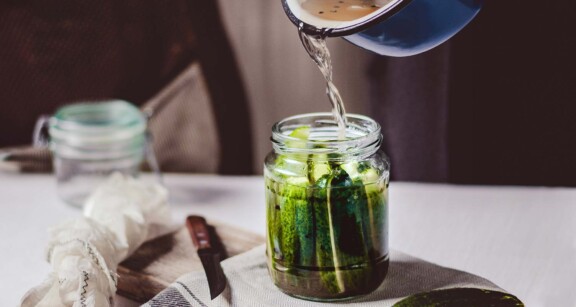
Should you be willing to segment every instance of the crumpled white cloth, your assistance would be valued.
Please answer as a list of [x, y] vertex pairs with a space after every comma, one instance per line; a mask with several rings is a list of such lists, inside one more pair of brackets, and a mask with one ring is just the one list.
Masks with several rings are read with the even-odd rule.
[[[184, 275], [141, 307], [173, 306], [184, 307], [200, 306], [209, 307], [325, 307], [333, 305], [331, 304], [307, 301], [289, 296], [280, 291], [271, 280], [266, 263], [265, 244], [251, 250], [227, 259], [221, 262], [227, 281], [227, 287], [219, 296], [211, 300], [205, 273], [201, 271], [194, 271]], [[389, 270], [385, 280], [380, 287], [370, 294], [343, 303], [348, 307], [388, 307], [392, 306], [406, 297], [420, 293], [443, 289], [464, 288], [472, 288], [506, 292], [488, 280], [472, 274], [440, 266], [395, 250], [391, 250]]]
[[84, 217], [57, 225], [50, 230], [51, 236], [47, 249], [47, 260], [52, 266], [53, 271], [43, 283], [27, 292], [20, 303], [22, 307], [49, 307], [72, 306], [76, 307], [93, 306], [112, 306], [117, 284], [116, 270], [119, 263], [128, 256], [139, 246], [147, 240], [170, 231], [169, 227], [171, 220], [168, 203], [168, 191], [158, 184], [146, 182], [116, 173], [93, 192], [86, 202], [84, 209]]

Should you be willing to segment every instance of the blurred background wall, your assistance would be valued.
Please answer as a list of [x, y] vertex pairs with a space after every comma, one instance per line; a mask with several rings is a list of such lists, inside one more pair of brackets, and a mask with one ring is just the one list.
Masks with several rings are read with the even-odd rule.
[[[330, 111], [322, 76], [299, 42], [296, 29], [285, 16], [279, 1], [233, 1], [177, 0], [169, 2], [160, 0], [80, 2], [68, 0], [49, 2], [33, 0], [24, 2], [14, 1], [0, 2], [0, 101], [4, 107], [0, 115], [0, 147], [29, 145], [35, 120], [42, 114], [51, 114], [60, 106], [73, 102], [117, 97], [141, 105], [152, 99], [167, 86], [191, 63], [199, 63], [208, 86], [196, 88], [194, 78], [183, 82], [196, 89], [208, 91], [212, 106], [211, 114], [205, 111], [204, 104], [196, 100], [197, 95], [181, 94], [187, 89], [172, 86], [176, 92], [159, 96], [178, 97], [169, 109], [181, 109], [162, 116], [164, 124], [178, 126], [159, 129], [172, 132], [200, 128], [193, 124], [207, 117], [215, 118], [219, 133], [217, 142], [223, 147], [220, 153], [213, 153], [213, 157], [228, 155], [220, 160], [220, 172], [231, 174], [261, 173], [264, 156], [271, 148], [269, 139], [272, 124], [284, 117], [300, 113]], [[334, 54], [336, 80], [351, 112], [367, 113], [370, 104], [366, 72], [371, 55], [340, 40], [333, 40], [329, 43]], [[196, 137], [181, 140], [189, 150], [176, 152], [172, 148], [156, 147], [166, 171], [210, 172], [216, 169], [204, 167], [199, 163], [177, 163], [183, 161], [203, 158], [198, 152], [208, 148]], [[245, 93], [238, 88], [238, 81], [245, 85]], [[240, 81], [236, 77], [238, 65], [241, 72]], [[243, 112], [248, 102], [250, 115]], [[202, 135], [202, 131], [195, 131], [195, 135]], [[231, 50], [226, 38], [232, 43]]]
[[[253, 120], [254, 142], [255, 142], [254, 171], [262, 174], [262, 164], [265, 156], [271, 149], [270, 137], [272, 124], [286, 117], [297, 114], [312, 112], [331, 112], [331, 107], [325, 92], [325, 82], [321, 73], [301, 45], [296, 28], [285, 15], [280, 1], [245, 0], [241, 1], [219, 0], [225, 24], [234, 47], [248, 93]], [[373, 55], [340, 39], [329, 39], [329, 47], [333, 58], [335, 83], [338, 87], [342, 95], [348, 112], [370, 114], [370, 87], [368, 71]]]
[[[348, 111], [369, 114], [383, 126], [384, 149], [392, 158], [392, 178], [397, 180], [483, 184], [576, 186], [576, 59], [576, 18], [576, 2], [565, 0], [554, 1], [543, 6], [539, 1], [508, 0], [504, 1], [486, 1], [484, 8], [471, 24], [447, 43], [427, 53], [407, 58], [393, 58], [374, 55], [339, 39], [330, 39], [329, 45], [333, 55], [336, 85], [340, 87]], [[324, 94], [322, 77], [299, 43], [294, 26], [285, 17], [278, 1], [245, 0], [240, 3], [228, 0], [220, 0], [228, 28], [238, 56], [250, 95], [256, 145], [256, 172], [265, 152], [269, 149], [268, 140], [272, 123], [286, 116], [298, 113], [330, 110]]]
[[[330, 110], [320, 72], [301, 46], [295, 28], [285, 16], [279, 1], [247, 0], [172, 0], [78, 2], [71, 0], [38, 1], [0, 1], [0, 129], [0, 147], [29, 145], [35, 119], [41, 114], [51, 113], [59, 106], [76, 100], [113, 97], [126, 99], [140, 106], [154, 99], [193, 65], [199, 64], [203, 75], [191, 82], [188, 90], [206, 90], [202, 107], [193, 94], [163, 95], [167, 97], [179, 97], [178, 108], [188, 108], [186, 112], [179, 112], [177, 106], [161, 123], [173, 126], [164, 131], [196, 130], [195, 140], [202, 139], [203, 128], [193, 126], [200, 118], [213, 118], [214, 126], [209, 129], [219, 145], [212, 156], [218, 163], [178, 163], [205, 158], [206, 146], [185, 139], [187, 151], [175, 151], [171, 148], [157, 148], [166, 171], [217, 172], [228, 174], [260, 174], [263, 159], [270, 149], [270, 130], [273, 123], [289, 115]], [[549, 2], [509, 0], [505, 1], [487, 1], [479, 16], [466, 28], [447, 43], [427, 53], [407, 58], [393, 58], [378, 56], [356, 47], [341, 39], [329, 39], [329, 46], [333, 56], [335, 82], [343, 96], [348, 112], [373, 116], [383, 127], [384, 149], [392, 161], [392, 176], [395, 180], [482, 184], [576, 186], [576, 60], [576, 18], [576, 2], [566, 0]], [[162, 159], [170, 149], [171, 160]]]

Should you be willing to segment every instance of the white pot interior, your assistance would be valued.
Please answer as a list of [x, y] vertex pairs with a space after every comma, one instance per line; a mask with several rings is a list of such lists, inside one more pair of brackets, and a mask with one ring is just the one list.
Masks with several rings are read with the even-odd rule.
[[362, 23], [385, 11], [389, 10], [404, 0], [286, 0], [288, 7], [294, 16], [304, 23], [308, 24], [320, 29], [324, 28], [333, 29], [346, 28], [356, 24]]

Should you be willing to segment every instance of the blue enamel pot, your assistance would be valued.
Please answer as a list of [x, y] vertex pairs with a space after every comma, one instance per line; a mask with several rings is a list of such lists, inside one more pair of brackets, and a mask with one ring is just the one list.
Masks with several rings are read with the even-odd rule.
[[336, 22], [323, 20], [303, 11], [300, 5], [305, 0], [282, 0], [283, 7], [290, 20], [307, 34], [329, 37], [342, 37], [356, 45], [382, 55], [401, 57], [418, 54], [434, 48], [449, 39], [467, 25], [476, 15], [482, 7], [483, 0], [391, 0], [374, 12], [361, 18], [346, 22]]

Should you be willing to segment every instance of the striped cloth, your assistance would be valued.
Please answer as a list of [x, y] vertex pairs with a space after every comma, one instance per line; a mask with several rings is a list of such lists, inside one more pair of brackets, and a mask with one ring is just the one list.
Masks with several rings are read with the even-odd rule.
[[[244, 306], [257, 307], [262, 306], [285, 307], [318, 306], [326, 306], [326, 303], [317, 303], [294, 298], [284, 294], [275, 287], [268, 274], [265, 256], [265, 246], [262, 245], [240, 255], [224, 260], [222, 264], [228, 283], [224, 292], [213, 300], [210, 300], [209, 289], [204, 272], [200, 271], [193, 272], [183, 276], [143, 306], [148, 307], [173, 306], [198, 306], [202, 307], [211, 306]], [[346, 305], [367, 307], [374, 306], [391, 306], [406, 297], [419, 293], [441, 289], [460, 288], [476, 288], [505, 292], [486, 279], [467, 273], [439, 266], [405, 254], [397, 251], [392, 251], [389, 272], [384, 282], [377, 290], [370, 294], [351, 301], [346, 301]]]
[[37, 148], [29, 146], [25, 146], [21, 147], [17, 147], [0, 149], [0, 172], [26, 172], [30, 173], [45, 172], [50, 172], [52, 169], [52, 156], [50, 151], [46, 148]]

